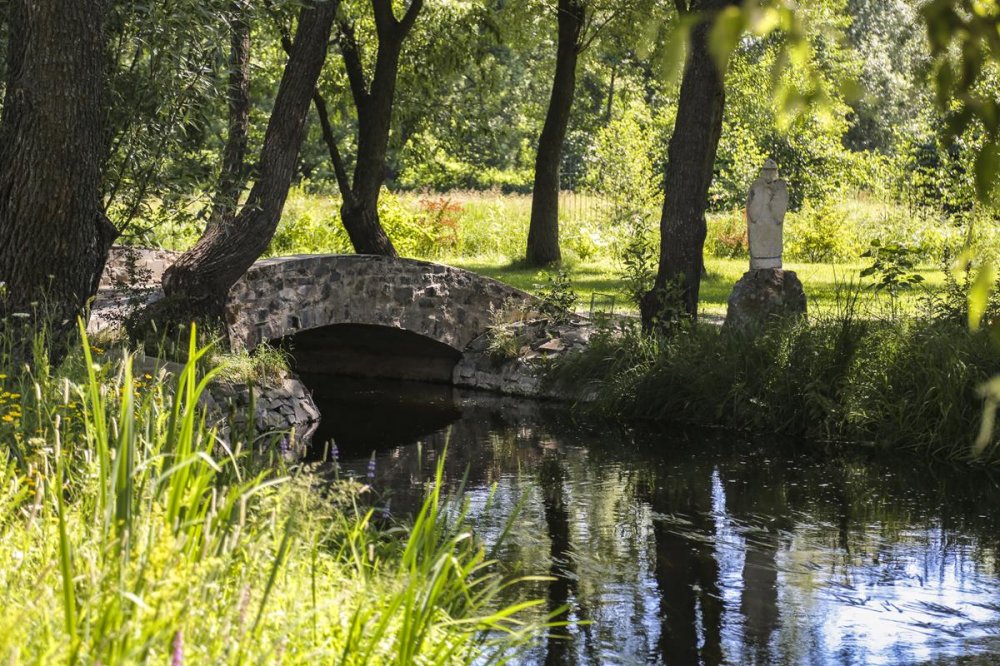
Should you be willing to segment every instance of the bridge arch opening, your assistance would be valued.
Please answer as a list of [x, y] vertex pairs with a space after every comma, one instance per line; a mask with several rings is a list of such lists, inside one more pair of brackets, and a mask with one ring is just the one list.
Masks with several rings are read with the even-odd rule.
[[428, 337], [403, 329], [367, 324], [333, 324], [303, 331], [282, 338], [279, 344], [289, 355], [293, 369], [300, 375], [319, 375], [408, 380], [451, 384], [454, 367], [461, 357], [461, 353], [453, 347]]

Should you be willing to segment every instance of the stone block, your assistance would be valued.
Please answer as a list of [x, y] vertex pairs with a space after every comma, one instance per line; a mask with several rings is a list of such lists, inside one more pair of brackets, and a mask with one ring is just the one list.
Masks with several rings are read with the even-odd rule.
[[724, 325], [724, 329], [754, 333], [776, 320], [806, 316], [807, 306], [806, 296], [801, 282], [794, 272], [780, 269], [755, 269], [747, 272], [736, 284], [728, 300], [727, 314]]

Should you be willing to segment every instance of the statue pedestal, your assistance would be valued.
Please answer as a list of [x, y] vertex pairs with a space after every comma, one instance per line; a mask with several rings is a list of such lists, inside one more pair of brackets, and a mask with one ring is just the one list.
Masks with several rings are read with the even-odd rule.
[[756, 332], [773, 320], [795, 317], [804, 317], [806, 313], [806, 298], [802, 284], [794, 272], [770, 268], [750, 270], [737, 282], [729, 298], [726, 319], [724, 325], [725, 329], [747, 332]]

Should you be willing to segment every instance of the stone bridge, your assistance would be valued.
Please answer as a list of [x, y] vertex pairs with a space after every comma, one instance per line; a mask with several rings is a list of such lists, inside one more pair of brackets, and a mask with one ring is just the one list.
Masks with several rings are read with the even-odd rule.
[[228, 332], [233, 346], [251, 349], [264, 342], [288, 347], [299, 373], [337, 373], [425, 380], [452, 381], [452, 371], [466, 349], [496, 321], [533, 307], [534, 299], [526, 293], [480, 275], [452, 267], [420, 261], [361, 255], [303, 255], [270, 259], [255, 263], [230, 292], [226, 310]]

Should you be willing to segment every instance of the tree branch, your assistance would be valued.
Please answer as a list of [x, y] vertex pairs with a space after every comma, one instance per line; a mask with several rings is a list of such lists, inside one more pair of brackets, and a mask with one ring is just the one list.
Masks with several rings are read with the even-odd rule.
[[286, 54], [290, 54], [292, 45], [292, 41], [287, 26], [282, 22], [280, 13], [274, 5], [272, 0], [264, 0], [265, 8], [272, 18], [279, 31], [281, 45]]
[[[325, 99], [317, 87], [312, 96], [312, 100], [320, 122], [323, 140], [328, 149], [339, 189], [344, 200], [349, 202], [353, 197], [345, 165], [339, 151], [336, 140], [329, 117], [328, 107]], [[289, 32], [273, 4], [272, 0], [265, 0], [265, 6], [277, 25], [280, 33], [282, 49], [290, 55], [292, 42]]]
[[[611, 23], [623, 13], [622, 8], [618, 8], [610, 13], [582, 40], [578, 47], [578, 54], [586, 51], [593, 43], [602, 31]], [[589, 31], [596, 21], [596, 16], [592, 15], [588, 20], [585, 28], [581, 33], [582, 38]]]
[[323, 139], [328, 149], [340, 192], [344, 201], [350, 205], [353, 201], [353, 193], [350, 186], [350, 181], [347, 174], [346, 167], [340, 154], [332, 128], [326, 103], [319, 91], [314, 93], [313, 100], [316, 111], [320, 121]]
[[339, 25], [339, 44], [356, 106], [360, 114], [367, 104], [369, 93], [367, 86], [359, 47], [353, 25], [342, 19]]
[[403, 39], [408, 34], [423, 6], [423, 0], [412, 0], [403, 18], [399, 23], [400, 33], [400, 39]]

